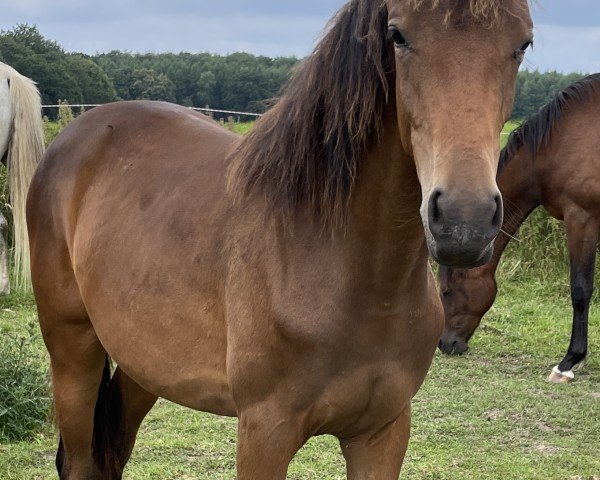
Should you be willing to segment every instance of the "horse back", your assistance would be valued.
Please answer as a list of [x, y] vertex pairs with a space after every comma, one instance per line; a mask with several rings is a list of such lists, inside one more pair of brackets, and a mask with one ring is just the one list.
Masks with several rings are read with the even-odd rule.
[[153, 190], [169, 199], [168, 188], [177, 189], [177, 181], [193, 172], [200, 182], [202, 178], [221, 179], [218, 185], [223, 186], [227, 167], [226, 157], [228, 150], [237, 140], [238, 136], [226, 130], [209, 118], [190, 109], [162, 102], [136, 101], [109, 104], [94, 109], [84, 114], [65, 128], [47, 150], [31, 183], [28, 201], [28, 219], [31, 233], [35, 240], [36, 222], [42, 216], [51, 217], [55, 225], [64, 231], [66, 241], [74, 234], [82, 205], [89, 194], [98, 188], [113, 184], [115, 189], [128, 187], [130, 194], [118, 199], [114, 191], [106, 201], [112, 207], [129, 208], [133, 196], [146, 194], [146, 198], [136, 198], [138, 203], [151, 203], [147, 193]]

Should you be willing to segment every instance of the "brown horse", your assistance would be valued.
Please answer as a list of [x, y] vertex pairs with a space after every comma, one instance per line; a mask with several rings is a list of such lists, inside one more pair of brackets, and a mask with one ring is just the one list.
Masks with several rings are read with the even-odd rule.
[[567, 234], [571, 269], [571, 292], [573, 307], [573, 323], [571, 341], [566, 355], [548, 378], [556, 382], [568, 381], [574, 378], [574, 370], [583, 365], [587, 352], [588, 312], [593, 288], [594, 268], [600, 221], [600, 185], [596, 180], [600, 150], [600, 73], [587, 77], [569, 86], [512, 134], [501, 155], [498, 181], [507, 209], [501, 233], [496, 241], [492, 260], [482, 267], [469, 271], [442, 267], [439, 274], [441, 294], [446, 316], [446, 328], [439, 347], [446, 353], [462, 354], [466, 351], [468, 341], [493, 303], [497, 292], [495, 274], [501, 255], [512, 236], [532, 212], [541, 204], [555, 219], [564, 220]]
[[[293, 454], [313, 435], [330, 434], [339, 437], [350, 479], [397, 479], [409, 438], [411, 400], [423, 382], [443, 329], [442, 309], [428, 262], [428, 248], [437, 259], [452, 265], [473, 266], [486, 261], [501, 223], [501, 203], [496, 183], [499, 131], [511, 111], [518, 67], [532, 36], [527, 1], [471, 0], [352, 0], [337, 14], [321, 42], [297, 70], [277, 104], [243, 140], [199, 114], [175, 105], [145, 102], [115, 104], [95, 109], [72, 123], [51, 146], [35, 176], [28, 201], [33, 280], [41, 327], [51, 358], [56, 416], [62, 441], [56, 461], [62, 479], [120, 478], [140, 423], [159, 396], [192, 408], [239, 418], [237, 465], [238, 479], [284, 479]], [[107, 353], [119, 364], [111, 379]]]

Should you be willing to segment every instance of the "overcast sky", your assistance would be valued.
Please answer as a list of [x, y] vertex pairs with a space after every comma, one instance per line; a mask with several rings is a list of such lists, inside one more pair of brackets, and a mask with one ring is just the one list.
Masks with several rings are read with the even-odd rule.
[[[92, 54], [116, 49], [137, 52], [189, 51], [194, 52], [207, 51], [223, 54], [242, 51], [271, 56], [304, 56], [310, 52], [319, 34], [334, 11], [343, 4], [344, 0], [131, 0], [0, 0], [0, 29], [9, 29], [18, 23], [36, 24], [44, 35], [59, 42], [66, 50]], [[536, 0], [538, 4], [532, 9], [536, 27], [536, 43], [534, 52], [529, 54], [525, 65], [531, 69], [588, 72], [600, 72], [600, 0]]]

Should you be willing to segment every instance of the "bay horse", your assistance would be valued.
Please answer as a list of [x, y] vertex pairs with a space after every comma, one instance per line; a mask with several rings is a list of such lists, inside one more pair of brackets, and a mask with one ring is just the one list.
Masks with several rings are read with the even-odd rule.
[[593, 291], [594, 269], [600, 222], [600, 185], [596, 180], [600, 151], [600, 74], [593, 74], [572, 84], [556, 95], [553, 100], [511, 134], [507, 145], [501, 153], [498, 181], [507, 209], [501, 233], [496, 240], [492, 260], [486, 265], [469, 271], [442, 267], [439, 271], [441, 295], [445, 310], [446, 328], [439, 347], [446, 353], [462, 354], [468, 349], [467, 343], [494, 302], [497, 292], [495, 273], [502, 254], [513, 235], [533, 211], [541, 205], [553, 217], [564, 222], [568, 239], [571, 277], [571, 294], [573, 309], [573, 319], [571, 340], [566, 354], [558, 366], [554, 367], [549, 377], [550, 382], [563, 382], [572, 380], [577, 369], [583, 366], [587, 353], [589, 303]]
[[[424, 380], [442, 332], [443, 316], [427, 252], [443, 263], [461, 266], [479, 265], [488, 259], [502, 219], [502, 206], [495, 180], [499, 149], [497, 137], [512, 108], [517, 71], [532, 37], [532, 25], [526, 0], [352, 0], [339, 10], [314, 52], [300, 64], [277, 103], [243, 139], [200, 114], [166, 103], [128, 102], [95, 108], [69, 125], [47, 151], [32, 182], [28, 204], [33, 283], [43, 337], [50, 353], [56, 417], [61, 437], [56, 463], [61, 479], [120, 478], [133, 447], [138, 426], [159, 396], [197, 410], [238, 418], [237, 479], [285, 479], [290, 460], [311, 436], [327, 434], [338, 436], [350, 480], [398, 478], [409, 438], [411, 400]], [[111, 378], [108, 355], [119, 365]]]
[[[31, 179], [44, 151], [44, 140], [40, 94], [34, 82], [28, 78], [18, 73], [14, 68], [0, 62], [0, 157], [8, 170], [7, 177], [14, 230], [13, 235], [13, 261], [15, 269], [14, 277], [17, 284], [21, 288], [30, 286], [29, 247], [25, 214], [27, 193]], [[0, 211], [0, 294], [10, 293], [10, 280], [7, 255], [8, 247], [8, 223]]]

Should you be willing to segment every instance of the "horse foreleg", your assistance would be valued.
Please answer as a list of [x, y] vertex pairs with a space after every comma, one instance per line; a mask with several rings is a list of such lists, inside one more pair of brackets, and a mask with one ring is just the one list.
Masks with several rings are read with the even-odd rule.
[[370, 434], [351, 439], [340, 439], [341, 450], [346, 460], [348, 480], [398, 480], [408, 444], [410, 433], [411, 415], [410, 408], [407, 408], [398, 418], [378, 431]]
[[590, 301], [593, 291], [593, 287], [595, 260], [598, 238], [598, 223], [585, 212], [578, 211], [565, 217], [565, 224], [567, 232], [570, 261], [571, 279], [571, 294], [573, 309], [573, 318], [571, 339], [567, 354], [559, 365], [555, 367], [549, 378], [550, 381], [558, 383], [571, 381], [574, 377], [574, 372], [584, 364], [587, 353], [588, 335], [588, 318]]
[[273, 405], [259, 405], [239, 414], [238, 432], [237, 465], [238, 480], [255, 480], [259, 479], [280, 480], [285, 480], [289, 464], [297, 451], [302, 447], [306, 440], [297, 415], [282, 413], [278, 407]]

